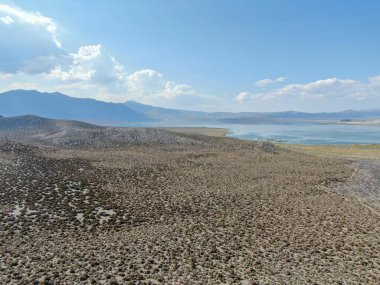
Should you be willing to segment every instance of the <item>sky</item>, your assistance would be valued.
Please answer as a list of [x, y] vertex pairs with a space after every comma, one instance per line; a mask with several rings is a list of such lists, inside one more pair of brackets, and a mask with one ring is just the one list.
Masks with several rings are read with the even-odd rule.
[[336, 111], [351, 109], [380, 109], [380, 0], [322, 0], [316, 1], [294, 0], [128, 0], [83, 0], [79, 1], [69, 0], [22, 0], [0, 1], [0, 91], [19, 89], [34, 89], [44, 92], [60, 92], [74, 97], [89, 98], [111, 102], [123, 102], [130, 100], [162, 107], [210, 111], [229, 111], [233, 112], [252, 111], [259, 112], [292, 110], [309, 112]]

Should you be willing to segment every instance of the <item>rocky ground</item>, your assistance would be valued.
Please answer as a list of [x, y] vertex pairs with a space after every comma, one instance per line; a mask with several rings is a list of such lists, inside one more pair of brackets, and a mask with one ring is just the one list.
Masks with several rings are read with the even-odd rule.
[[282, 149], [267, 143], [245, 142], [232, 139], [203, 137], [188, 134], [180, 139], [142, 144], [133, 143], [122, 145], [68, 147], [64, 149], [6, 141], [0, 142], [0, 284], [380, 284], [380, 217], [360, 202], [328, 190], [350, 179], [354, 171], [342, 160], [316, 157]]

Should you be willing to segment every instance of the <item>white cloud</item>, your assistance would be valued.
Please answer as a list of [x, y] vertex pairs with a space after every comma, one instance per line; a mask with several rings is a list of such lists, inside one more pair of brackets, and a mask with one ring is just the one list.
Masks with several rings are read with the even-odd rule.
[[166, 80], [162, 74], [154, 70], [148, 69], [144, 69], [133, 73], [133, 74], [127, 76], [126, 81], [126, 85], [128, 88], [128, 94], [132, 97], [138, 100], [138, 99], [146, 101], [154, 101], [155, 99], [162, 100], [171, 101], [176, 99], [181, 96], [194, 96], [196, 93], [189, 85], [185, 84], [176, 84], [174, 81]]
[[191, 96], [196, 94], [196, 93], [192, 88], [192, 87], [186, 84], [176, 84], [175, 82], [171, 81], [166, 81], [165, 84], [164, 88], [153, 97], [156, 98], [161, 98], [167, 100], [172, 100], [178, 97], [179, 96], [184, 96], [182, 95]]
[[54, 20], [48, 17], [43, 16], [36, 12], [32, 12], [26, 11], [17, 7], [12, 6], [5, 4], [0, 4], [0, 13], [4, 15], [0, 20], [7, 25], [15, 23], [15, 18], [19, 23], [26, 24], [35, 26], [39, 26], [45, 29], [51, 36], [53, 41], [58, 48], [60, 48], [61, 44], [57, 37], [57, 25]]
[[380, 76], [369, 77], [367, 81], [363, 81], [348, 79], [329, 78], [300, 84], [290, 84], [264, 92], [256, 92], [244, 91], [237, 94], [234, 98], [241, 110], [248, 111], [282, 111], [291, 110], [309, 112], [315, 112], [319, 111], [324, 112], [335, 111], [339, 111], [347, 109], [354, 109], [358, 110], [363, 109], [378, 108], [380, 105]]
[[99, 87], [97, 98], [103, 100], [117, 102], [123, 102], [127, 100], [136, 100], [143, 103], [159, 105], [163, 106], [168, 104], [172, 104], [189, 97], [199, 96], [188, 84], [177, 84], [174, 82], [166, 79], [163, 74], [151, 69], [145, 69], [139, 70], [131, 74], [127, 75], [123, 68], [120, 64], [116, 63], [114, 67], [114, 71], [113, 75], [115, 80], [106, 85], [104, 84]]
[[0, 72], [0, 80], [5, 80], [10, 78], [14, 75], [8, 73], [4, 73]]
[[275, 79], [263, 79], [256, 82], [255, 85], [257, 87], [264, 87], [268, 85], [276, 83], [283, 82], [288, 78], [285, 77], [279, 77]]
[[247, 100], [248, 99], [252, 97], [252, 94], [248, 92], [244, 91], [242, 92], [241, 92], [233, 99], [236, 101], [242, 102]]
[[7, 73], [24, 73], [35, 74], [48, 72], [59, 62], [65, 60], [66, 52], [61, 49], [61, 44], [57, 36], [58, 27], [53, 19], [44, 16], [36, 12], [32, 12], [26, 11], [17, 7], [4, 4], [0, 4], [0, 45], [1, 49], [0, 58], [0, 72]]
[[14, 82], [9, 85], [9, 87], [12, 89], [21, 89], [34, 90], [38, 89], [38, 84], [34, 83], [26, 82]]
[[309, 99], [307, 98], [318, 99], [347, 98], [362, 100], [369, 99], [375, 97], [380, 97], [380, 76], [369, 78], [368, 84], [356, 80], [331, 78], [320, 80], [304, 84], [290, 84], [280, 88], [261, 93], [242, 92], [235, 97], [236, 100], [241, 102], [251, 100], [260, 100], [293, 99]]
[[370, 77], [369, 80], [370, 85], [374, 86], [379, 85], [380, 85], [380, 75], [372, 77]]
[[77, 64], [83, 62], [90, 61], [97, 58], [101, 55], [101, 45], [97, 44], [99, 45], [92, 45], [84, 46], [79, 48], [78, 53], [74, 54], [72, 54], [72, 56], [74, 60], [74, 64]]
[[144, 69], [135, 72], [129, 75], [128, 75], [126, 83], [130, 93], [134, 94], [139, 97], [146, 96], [152, 96], [162, 89], [164, 84], [165, 84], [164, 79], [162, 74], [154, 70], [150, 69]]
[[70, 54], [72, 62], [66, 67], [56, 66], [50, 73], [51, 78], [58, 78], [64, 81], [71, 80], [80, 80], [87, 81], [91, 79], [95, 75], [96, 71], [94, 67], [95, 61], [101, 54], [101, 45], [95, 45], [91, 46], [85, 46], [79, 48], [78, 53]]
[[73, 53], [69, 54], [67, 64], [57, 66], [50, 72], [49, 77], [55, 79], [59, 79], [65, 81], [90, 81], [106, 85], [114, 83], [116, 84], [120, 81], [125, 80], [126, 76], [125, 68], [113, 57], [104, 53], [101, 44], [91, 45], [80, 47], [77, 53]]
[[380, 106], [380, 76], [374, 76], [365, 81], [349, 79], [330, 78], [309, 82], [302, 84], [289, 84], [282, 87], [262, 92], [256, 92], [246, 91], [238, 93], [234, 98], [241, 111], [269, 111], [273, 112], [278, 111], [285, 111], [289, 110], [309, 112], [324, 112], [341, 111], [347, 109], [356, 109], [354, 110], [377, 108]]
[[98, 85], [94, 84], [90, 84], [82, 82], [77, 82], [75, 83], [66, 84], [56, 85], [55, 87], [57, 91], [64, 92], [69, 92], [73, 90], [82, 90], [80, 91], [90, 90], [96, 88], [98, 88]]
[[66, 90], [72, 94], [83, 93], [83, 88], [88, 92], [86, 95], [91, 95], [97, 99], [115, 102], [123, 102], [127, 100], [135, 100], [151, 104], [165, 104], [166, 102], [179, 100], [179, 97], [183, 97], [196, 96], [196, 92], [187, 84], [178, 84], [165, 78], [163, 74], [151, 69], [142, 69], [130, 74], [125, 71], [125, 67], [121, 64], [113, 57], [104, 53], [101, 45], [89, 45], [80, 47], [77, 53], [70, 54], [70, 63], [63, 66], [57, 66], [48, 74], [48, 78], [57, 80], [69, 83], [65, 84], [59, 84], [59, 90]]
[[13, 24], [14, 22], [13, 18], [11, 18], [11, 17], [7, 15], [8, 16], [0, 17], [0, 21], [7, 25]]

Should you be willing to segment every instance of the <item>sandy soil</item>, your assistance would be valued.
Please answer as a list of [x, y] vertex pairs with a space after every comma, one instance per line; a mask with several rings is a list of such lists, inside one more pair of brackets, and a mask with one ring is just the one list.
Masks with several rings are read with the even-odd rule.
[[247, 142], [231, 139], [194, 136], [190, 140], [201, 142], [194, 144], [171, 143], [165, 144], [111, 146], [103, 148], [58, 149], [53, 147], [40, 147], [6, 141], [0, 144], [0, 177], [0, 284], [380, 284], [380, 218], [373, 210], [362, 203], [331, 190], [350, 181], [354, 172], [347, 160], [317, 157], [279, 148], [267, 143]]

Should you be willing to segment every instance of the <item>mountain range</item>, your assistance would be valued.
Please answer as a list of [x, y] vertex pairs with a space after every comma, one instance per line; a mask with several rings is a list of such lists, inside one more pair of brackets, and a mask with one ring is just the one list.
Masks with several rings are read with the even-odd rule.
[[354, 110], [348, 110], [337, 112], [328, 112], [312, 113], [291, 111], [279, 112], [242, 112], [238, 113], [226, 112], [215, 112], [189, 111], [185, 110], [169, 109], [142, 104], [134, 101], [127, 101], [125, 105], [143, 115], [154, 120], [167, 121], [175, 120], [181, 122], [203, 122], [201, 121], [220, 123], [264, 123], [287, 122], [297, 120], [351, 120], [372, 119], [376, 119], [380, 118], [380, 109], [366, 110], [362, 110], [358, 111]]
[[63, 119], [78, 120], [105, 124], [117, 122], [138, 122], [151, 120], [131, 109], [124, 104], [116, 103], [109, 103], [91, 99], [74, 98], [57, 92], [53, 93], [43, 93], [33, 90], [14, 90], [0, 94], [0, 115], [5, 116], [33, 115], [56, 119]]
[[380, 119], [380, 110], [363, 110], [361, 111], [349, 110], [339, 112], [321, 113], [312, 113], [288, 111], [286, 112], [268, 112], [264, 113], [256, 112], [243, 112], [239, 113], [223, 112], [207, 112], [170, 109], [143, 104], [133, 101], [128, 101], [124, 103], [112, 103], [100, 101], [92, 99], [74, 98], [57, 92], [53, 93], [42, 93], [35, 90], [13, 90], [0, 94], [0, 115], [7, 117], [11, 116], [32, 115], [54, 119], [77, 120], [105, 125], [150, 122], [158, 122], [171, 124], [176, 123], [238, 123], [243, 124], [266, 123], [277, 123], [298, 121], [343, 120], [347, 121], [352, 120]]

